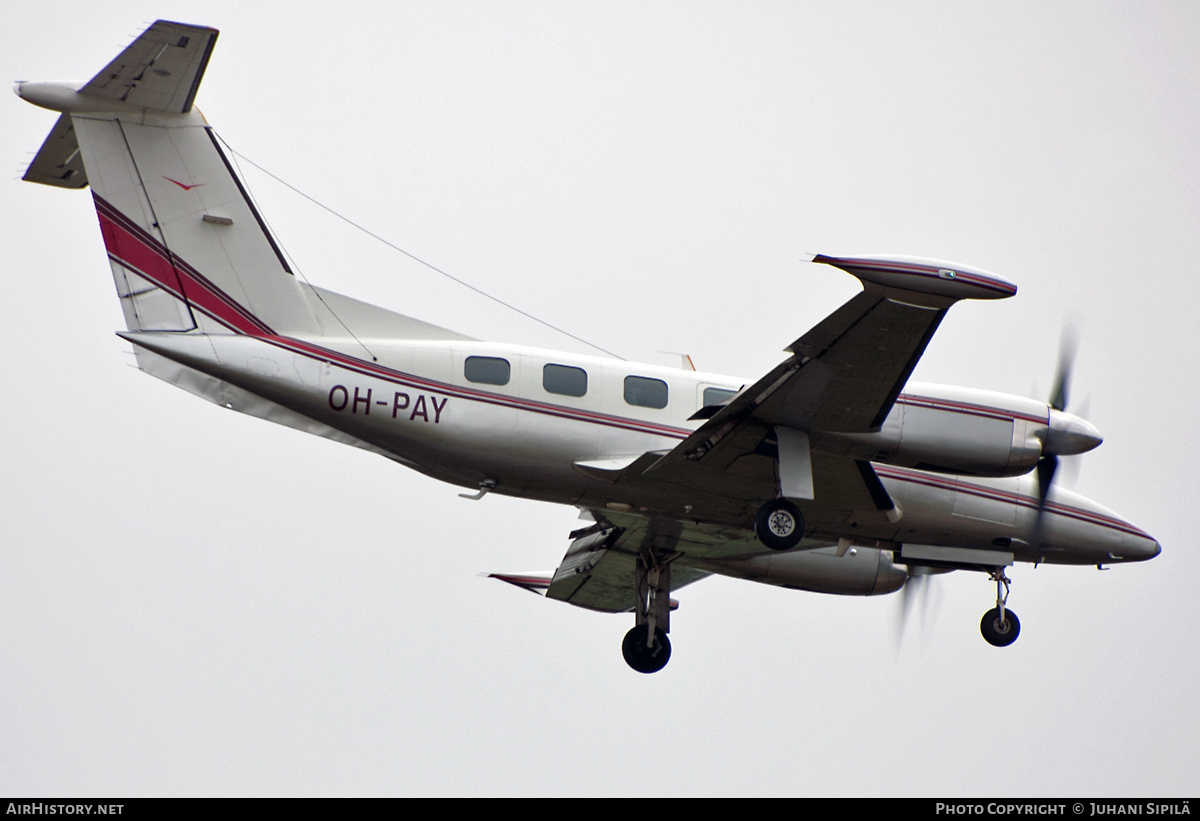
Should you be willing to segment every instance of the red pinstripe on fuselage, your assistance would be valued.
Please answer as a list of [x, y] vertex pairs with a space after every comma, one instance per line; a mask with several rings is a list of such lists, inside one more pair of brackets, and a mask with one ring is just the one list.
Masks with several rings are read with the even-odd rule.
[[[265, 343], [314, 360], [332, 363], [349, 371], [402, 386], [498, 406], [680, 440], [692, 433], [690, 428], [656, 423], [466, 387], [412, 374], [360, 359], [302, 339], [280, 335], [211, 281], [100, 196], [93, 194], [109, 258], [168, 292], [191, 309], [198, 310], [233, 333], [255, 337]], [[1038, 503], [1036, 497], [963, 481], [958, 477], [933, 474], [906, 468], [875, 465], [880, 478], [957, 492], [1036, 510]], [[898, 403], [990, 418], [1044, 422], [1044, 418], [977, 404], [901, 393]], [[1149, 535], [1124, 520], [1071, 505], [1050, 501], [1046, 508], [1050, 513], [1140, 538], [1151, 539]]]

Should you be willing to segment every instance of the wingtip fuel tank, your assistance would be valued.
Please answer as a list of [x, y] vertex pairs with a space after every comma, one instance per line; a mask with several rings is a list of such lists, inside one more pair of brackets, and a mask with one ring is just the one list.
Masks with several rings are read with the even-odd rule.
[[955, 299], [998, 299], [1014, 296], [1018, 286], [988, 271], [946, 261], [908, 256], [886, 255], [861, 255], [853, 257], [836, 257], [818, 254], [811, 261], [837, 267], [855, 276], [865, 283]]

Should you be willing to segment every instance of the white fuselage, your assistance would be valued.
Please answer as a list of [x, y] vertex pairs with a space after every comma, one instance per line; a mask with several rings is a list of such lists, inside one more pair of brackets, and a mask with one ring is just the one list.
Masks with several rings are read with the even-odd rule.
[[[688, 418], [706, 404], [705, 390], [737, 391], [745, 381], [725, 376], [519, 346], [475, 341], [348, 339], [137, 333], [134, 342], [318, 424], [307, 429], [326, 436], [321, 425], [432, 477], [465, 487], [583, 507], [694, 519], [707, 524], [744, 529], [766, 490], [739, 500], [708, 498], [702, 489], [622, 484], [614, 479], [639, 455], [672, 449], [700, 424]], [[813, 434], [814, 446], [839, 453], [870, 451], [878, 474], [903, 513], [899, 520], [862, 525], [853, 532], [813, 532], [810, 537], [823, 544], [850, 536], [862, 544], [928, 545], [1009, 552], [1018, 560], [1089, 565], [1150, 557], [1159, 551], [1154, 539], [1107, 509], [1067, 491], [1053, 490], [1041, 529], [1050, 551], [1029, 544], [1037, 513], [1036, 479], [1032, 476], [969, 477], [906, 467], [906, 453], [963, 453], [961, 444], [976, 442], [981, 466], [993, 465], [996, 473], [1027, 471], [1033, 464], [1024, 445], [1046, 432], [1046, 403], [985, 391], [916, 384], [896, 404], [879, 434]], [[650, 384], [654, 407], [631, 403], [626, 381], [633, 377], [633, 401], [647, 402], [635, 389]], [[271, 414], [209, 395], [215, 401], [271, 419]]]

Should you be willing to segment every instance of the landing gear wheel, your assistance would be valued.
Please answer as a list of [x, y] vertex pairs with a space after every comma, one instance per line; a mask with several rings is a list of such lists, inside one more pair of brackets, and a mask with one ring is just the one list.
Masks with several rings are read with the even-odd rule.
[[786, 499], [778, 499], [766, 503], [761, 507], [756, 515], [754, 524], [756, 535], [763, 544], [774, 550], [785, 550], [795, 547], [802, 539], [804, 532], [804, 518], [798, 507]]
[[983, 615], [980, 626], [981, 632], [986, 641], [993, 646], [1002, 647], [1009, 646], [1018, 638], [1020, 630], [1020, 623], [1014, 612], [1006, 608], [1002, 620], [999, 608], [993, 608]]
[[660, 629], [655, 629], [655, 639], [653, 647], [647, 646], [648, 626], [642, 623], [629, 630], [622, 643], [622, 653], [628, 665], [637, 672], [647, 674], [657, 672], [665, 667], [671, 656], [671, 644], [666, 634]]

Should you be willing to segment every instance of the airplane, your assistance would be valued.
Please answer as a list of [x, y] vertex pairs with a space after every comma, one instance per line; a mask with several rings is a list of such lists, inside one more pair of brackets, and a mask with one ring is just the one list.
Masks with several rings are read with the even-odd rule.
[[1155, 538], [1109, 509], [1053, 484], [1060, 458], [1090, 451], [1103, 441], [1094, 425], [1067, 410], [1069, 362], [1065, 357], [1048, 401], [965, 387], [910, 383], [908, 379], [947, 311], [961, 299], [1009, 299], [1017, 286], [979, 268], [917, 257], [816, 255], [811, 262], [840, 269], [860, 280], [862, 290], [785, 348], [786, 358], [757, 380], [477, 339], [308, 284], [295, 276], [214, 132], [193, 104], [219, 33], [211, 28], [158, 20], [87, 83], [16, 82], [19, 97], [61, 115], [22, 178], [72, 190], [90, 186], [126, 326], [118, 335], [131, 344], [140, 370], [228, 409], [368, 450], [481, 498], [492, 493], [575, 506], [583, 519], [554, 573], [491, 575], [577, 607], [635, 616], [622, 642], [623, 659], [638, 673], [655, 673], [669, 662], [672, 593], [713, 574], [818, 593], [865, 596], [896, 593], [914, 578], [960, 570], [984, 573], [996, 586], [996, 603], [981, 619], [981, 634], [994, 647], [1012, 645], [1021, 624], [1007, 603], [1013, 564], [1106, 565], [1149, 560], [1162, 551]]

